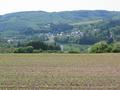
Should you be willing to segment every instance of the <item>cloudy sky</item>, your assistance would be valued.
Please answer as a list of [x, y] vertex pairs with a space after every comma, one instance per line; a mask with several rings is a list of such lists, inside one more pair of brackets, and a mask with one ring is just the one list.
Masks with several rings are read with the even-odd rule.
[[78, 10], [107, 10], [116, 11], [120, 11], [120, 0], [0, 0], [0, 15], [8, 13], [23, 11], [37, 11], [39, 10], [51, 12], [56, 11], [63, 11]]

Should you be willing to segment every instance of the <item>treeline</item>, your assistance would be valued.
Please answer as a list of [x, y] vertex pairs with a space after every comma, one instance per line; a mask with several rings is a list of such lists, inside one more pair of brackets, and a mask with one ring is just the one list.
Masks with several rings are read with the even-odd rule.
[[24, 44], [18, 45], [19, 46], [15, 49], [14, 53], [41, 53], [46, 51], [47, 52], [56, 52], [61, 50], [60, 46], [54, 43], [55, 44], [47, 44], [41, 41], [31, 41], [29, 42]]
[[36, 40], [19, 42], [18, 43], [16, 42], [9, 42], [9, 43], [5, 40], [4, 39], [0, 39], [0, 53], [120, 53], [120, 42], [111, 42], [101, 41], [92, 45], [87, 45], [89, 46], [84, 45], [72, 44], [63, 44], [61, 47], [59, 44], [53, 43], [47, 43], [40, 40]]
[[99, 42], [90, 47], [88, 51], [90, 52], [88, 53], [120, 53], [120, 43], [116, 43], [108, 44], [108, 43], [104, 41], [100, 41], [102, 42]]
[[[14, 53], [39, 53], [48, 52], [46, 53], [52, 52], [56, 53], [61, 52], [61, 50], [60, 46], [56, 44], [47, 44], [43, 42], [39, 41], [32, 41], [30, 42], [29, 42], [25, 44], [20, 46], [16, 49], [15, 49]], [[91, 45], [88, 49], [88, 53], [120, 53], [120, 43], [109, 43], [105, 41], [102, 41], [97, 43], [93, 45]], [[73, 51], [75, 50], [71, 51], [68, 51], [68, 53], [81, 53], [81, 51], [77, 52], [79, 51]], [[63, 54], [64, 52], [65, 51], [62, 52]]]

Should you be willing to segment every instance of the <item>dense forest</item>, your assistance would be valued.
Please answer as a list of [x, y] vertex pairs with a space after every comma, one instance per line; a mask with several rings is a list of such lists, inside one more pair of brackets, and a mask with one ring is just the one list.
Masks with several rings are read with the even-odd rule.
[[[112, 47], [113, 45], [114, 49], [116, 46], [119, 50], [120, 34], [120, 12], [99, 10], [93, 11], [83, 10], [81, 11], [71, 11], [57, 12], [53, 12], [49, 13], [49, 12], [38, 11], [20, 12], [8, 14], [0, 16], [0, 51], [1, 53], [16, 52], [16, 53], [21, 52], [19, 53], [25, 52], [23, 53], [32, 52], [40, 52], [47, 51], [52, 52], [50, 51], [57, 52], [74, 52], [89, 52], [90, 48], [94, 45], [96, 46], [96, 43], [103, 41], [105, 42]], [[33, 45], [33, 43], [37, 43], [35, 44], [40, 48], [36, 49]], [[32, 41], [32, 45], [26, 45], [31, 43]], [[112, 48], [109, 52], [113, 52]]]

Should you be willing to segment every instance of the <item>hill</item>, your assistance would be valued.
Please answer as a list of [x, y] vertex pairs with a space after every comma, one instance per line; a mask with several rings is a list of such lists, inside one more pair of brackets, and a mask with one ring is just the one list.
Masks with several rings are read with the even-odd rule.
[[18, 12], [4, 15], [0, 16], [0, 36], [5, 39], [9, 40], [10, 39], [19, 41], [20, 40], [32, 39], [37, 37], [39, 40], [39, 38], [45, 41], [47, 41], [49, 38], [54, 36], [56, 41], [56, 42], [63, 43], [68, 43], [87, 44], [92, 44], [101, 40], [104, 40], [109, 39], [110, 36], [114, 37], [115, 41], [119, 41], [119, 31], [120, 25], [119, 21], [120, 17], [120, 12], [114, 11], [97, 10], [93, 11], [85, 10], [79, 11], [72, 11], [54, 12], [35, 11], [22, 12]]

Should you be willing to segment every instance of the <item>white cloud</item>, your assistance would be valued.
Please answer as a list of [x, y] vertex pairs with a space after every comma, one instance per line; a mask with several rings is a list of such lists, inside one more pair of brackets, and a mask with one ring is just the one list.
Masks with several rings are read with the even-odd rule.
[[73, 10], [117, 10], [117, 11], [119, 10], [120, 12], [120, 4], [119, 6], [120, 2], [119, 4], [120, 1], [118, 0], [0, 0], [0, 14], [11, 13], [11, 12], [26, 11], [37, 10], [50, 11], [48, 12], [57, 11]]

